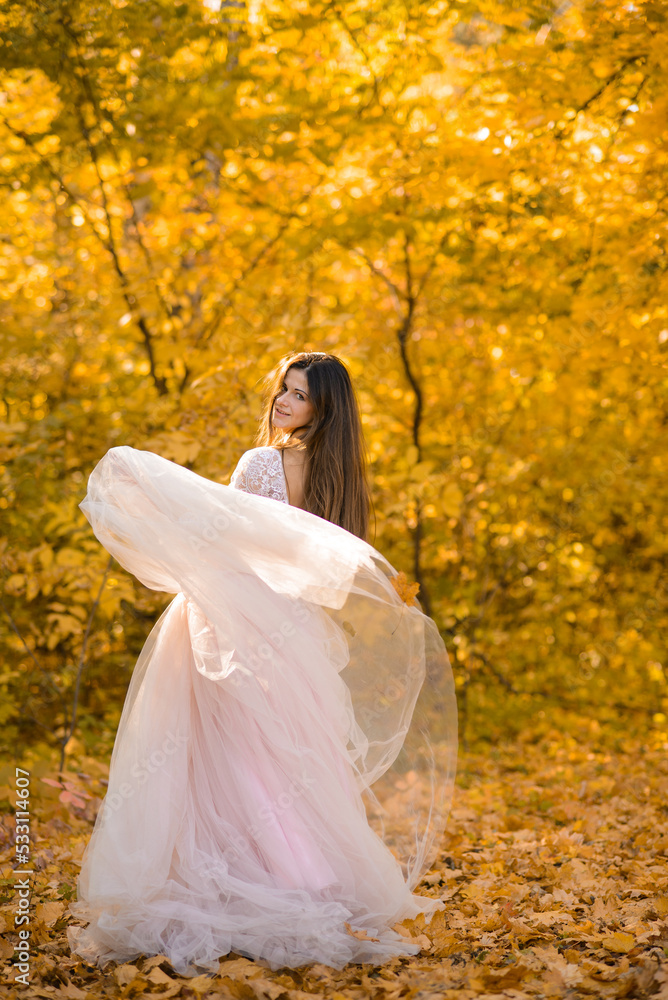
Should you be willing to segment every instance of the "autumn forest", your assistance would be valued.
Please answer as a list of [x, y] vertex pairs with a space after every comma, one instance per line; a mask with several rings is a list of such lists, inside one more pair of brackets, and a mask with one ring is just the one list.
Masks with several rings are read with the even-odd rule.
[[[659, 0], [434, 0], [292, 2], [166, 0], [7, 0], [0, 9], [0, 713], [3, 882], [0, 957], [11, 997], [161, 996], [304, 1000], [310, 993], [334, 998], [668, 996], [668, 663], [667, 353], [668, 348], [668, 6]], [[418, 958], [334, 971], [323, 966], [272, 973], [237, 955], [227, 956], [216, 978], [181, 979], [158, 957], [100, 971], [70, 955], [65, 934], [79, 863], [102, 797], [125, 692], [141, 646], [170, 596], [150, 591], [108, 557], [79, 508], [94, 464], [115, 444], [150, 450], [223, 484], [257, 433], [262, 377], [290, 350], [331, 351], [346, 363], [357, 387], [366, 440], [373, 505], [371, 543], [418, 588], [418, 599], [441, 630], [456, 676], [461, 750], [456, 792], [440, 858], [417, 891], [447, 901], [439, 919], [405, 921], [402, 932], [424, 946]], [[33, 855], [36, 869], [30, 986], [13, 983], [15, 767], [31, 772]]]

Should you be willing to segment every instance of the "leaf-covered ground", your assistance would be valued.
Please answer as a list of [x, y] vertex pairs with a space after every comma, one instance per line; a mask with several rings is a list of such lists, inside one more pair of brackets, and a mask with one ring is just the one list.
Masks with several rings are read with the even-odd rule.
[[[7, 997], [81, 998], [86, 997], [233, 997], [242, 1000], [303, 1000], [307, 994], [332, 998], [421, 998], [623, 997], [668, 999], [668, 762], [665, 744], [619, 743], [614, 753], [565, 740], [546, 740], [462, 755], [458, 785], [443, 854], [418, 891], [444, 899], [448, 908], [425, 926], [423, 919], [403, 924], [403, 933], [418, 939], [423, 948], [416, 958], [394, 960], [382, 966], [355, 965], [338, 972], [322, 966], [272, 972], [258, 964], [232, 954], [221, 961], [219, 975], [180, 979], [160, 955], [99, 970], [72, 957], [67, 946], [68, 900], [73, 897], [78, 865], [104, 790], [105, 767], [86, 759], [66, 789], [57, 786], [57, 777], [37, 761], [31, 769], [35, 812], [32, 819], [33, 896], [31, 902], [31, 971], [29, 985], [13, 984], [15, 898], [12, 875], [14, 815], [5, 807], [2, 823], [2, 975]], [[13, 803], [13, 771], [4, 770], [0, 780], [9, 784], [0, 795]]]

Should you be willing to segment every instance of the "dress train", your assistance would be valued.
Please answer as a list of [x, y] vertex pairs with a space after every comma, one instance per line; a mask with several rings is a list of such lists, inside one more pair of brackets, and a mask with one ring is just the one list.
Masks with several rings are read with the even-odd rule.
[[443, 642], [433, 621], [401, 600], [391, 581], [396, 572], [378, 551], [350, 533], [308, 512], [207, 480], [152, 453], [121, 446], [108, 452], [92, 473], [83, 509], [104, 547], [148, 587], [177, 594], [153, 628], [141, 652], [130, 683], [112, 755], [109, 786], [83, 860], [73, 914], [89, 926], [68, 928], [71, 949], [90, 962], [127, 961], [141, 954], [165, 954], [183, 976], [218, 968], [218, 959], [232, 950], [277, 968], [319, 962], [341, 969], [348, 962], [378, 962], [419, 949], [390, 928], [394, 922], [442, 907], [442, 903], [411, 892], [437, 848], [452, 790], [456, 752], [456, 709], [452, 673]]

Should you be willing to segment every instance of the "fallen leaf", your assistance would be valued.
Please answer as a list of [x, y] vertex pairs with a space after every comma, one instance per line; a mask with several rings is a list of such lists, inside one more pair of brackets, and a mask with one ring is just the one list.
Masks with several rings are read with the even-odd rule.
[[87, 1000], [91, 994], [79, 988], [74, 984], [70, 982], [59, 989], [53, 994], [66, 1000]]
[[64, 910], [64, 903], [54, 901], [52, 902], [39, 903], [35, 908], [35, 916], [38, 921], [42, 921], [48, 927], [52, 926], [62, 914]]
[[348, 934], [353, 937], [359, 940], [363, 940], [375, 942], [379, 942], [379, 938], [369, 936], [365, 930], [354, 930], [348, 922], [344, 922], [344, 925]]
[[[215, 981], [215, 976], [203, 974], [186, 980], [188, 988], [198, 994], [205, 993], [210, 991]], [[183, 983], [178, 984], [180, 990]], [[162, 996], [167, 995], [163, 993]]]
[[402, 923], [397, 923], [393, 925], [392, 929], [411, 942], [419, 946], [421, 950], [429, 951], [432, 947], [432, 943], [427, 935], [420, 933], [414, 936], [406, 926], [406, 922], [415, 924], [415, 921], [406, 921]]
[[518, 985], [527, 975], [531, 971], [528, 965], [518, 962], [506, 968], [498, 970], [494, 969], [485, 970], [484, 977], [485, 985], [504, 988], [512, 987]]
[[155, 967], [164, 963], [171, 965], [168, 958], [163, 953], [158, 955], [152, 956], [145, 960], [143, 964], [143, 972], [146, 973]]
[[0, 958], [4, 960], [12, 958], [15, 950], [13, 945], [10, 941], [3, 937], [0, 937]]
[[114, 976], [118, 985], [120, 986], [124, 986], [132, 982], [139, 973], [139, 969], [133, 965], [126, 964], [115, 967], [114, 971]]
[[284, 985], [266, 979], [256, 978], [252, 979], [252, 988], [256, 996], [262, 1000], [278, 1000], [276, 999], [287, 991]]
[[611, 935], [603, 938], [601, 944], [609, 951], [619, 953], [627, 953], [635, 946], [635, 940], [633, 935], [619, 931]]
[[239, 958], [226, 961], [220, 961], [219, 966], [218, 975], [233, 979], [240, 976], [247, 978], [254, 978], [262, 974], [263, 969], [254, 962], [245, 958]]
[[59, 796], [59, 800], [65, 804], [70, 804], [75, 806], [78, 808], [84, 808], [86, 803], [82, 798], [70, 791], [65, 790]]
[[168, 985], [173, 984], [174, 980], [159, 968], [156, 965], [149, 973], [146, 978], [151, 982], [155, 984], [163, 984]]

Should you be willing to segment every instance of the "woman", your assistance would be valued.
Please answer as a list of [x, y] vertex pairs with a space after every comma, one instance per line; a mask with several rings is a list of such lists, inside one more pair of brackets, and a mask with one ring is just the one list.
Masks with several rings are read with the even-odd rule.
[[108, 790], [85, 854], [73, 914], [89, 924], [67, 929], [72, 950], [90, 962], [125, 961], [143, 954], [165, 954], [181, 975], [218, 969], [218, 958], [232, 951], [276, 967], [321, 962], [341, 969], [348, 962], [379, 962], [391, 956], [416, 954], [419, 948], [392, 929], [393, 923], [443, 905], [411, 892], [436, 846], [451, 794], [456, 748], [456, 708], [449, 659], [435, 624], [399, 595], [395, 570], [366, 540], [369, 498], [365, 479], [363, 438], [355, 395], [346, 367], [333, 355], [301, 352], [282, 359], [269, 377], [258, 446], [242, 455], [228, 486], [213, 483], [156, 455], [126, 447], [112, 448], [93, 471], [82, 508], [105, 547], [148, 587], [177, 594], [151, 632], [134, 669], [113, 751]]

